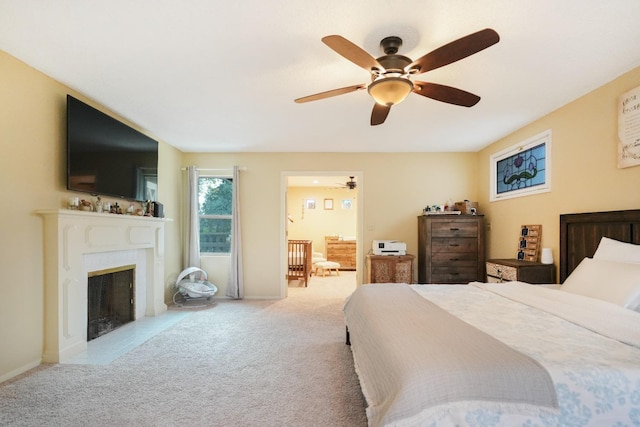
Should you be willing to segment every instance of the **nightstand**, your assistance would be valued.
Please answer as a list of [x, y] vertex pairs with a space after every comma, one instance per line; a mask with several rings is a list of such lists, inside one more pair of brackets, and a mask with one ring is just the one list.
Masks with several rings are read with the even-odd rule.
[[366, 275], [364, 283], [405, 283], [412, 284], [414, 255], [409, 254], [403, 255], [384, 255], [386, 256], [368, 254], [366, 257]]
[[519, 281], [534, 284], [554, 284], [556, 269], [554, 264], [544, 264], [536, 262], [524, 261], [513, 259], [491, 259], [486, 262], [487, 282], [499, 283], [509, 281]]

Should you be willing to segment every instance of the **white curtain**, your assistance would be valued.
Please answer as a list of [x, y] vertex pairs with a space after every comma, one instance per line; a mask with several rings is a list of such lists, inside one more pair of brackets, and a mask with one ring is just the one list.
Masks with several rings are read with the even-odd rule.
[[199, 213], [198, 186], [199, 174], [196, 166], [189, 166], [187, 169], [187, 189], [186, 193], [187, 197], [186, 206], [186, 236], [184, 260], [184, 268], [193, 267], [200, 267], [200, 252], [199, 229]]
[[232, 197], [232, 228], [231, 253], [229, 279], [226, 295], [234, 299], [242, 299], [244, 296], [243, 273], [241, 227], [239, 197], [240, 187], [239, 170], [239, 166], [234, 166], [233, 170]]

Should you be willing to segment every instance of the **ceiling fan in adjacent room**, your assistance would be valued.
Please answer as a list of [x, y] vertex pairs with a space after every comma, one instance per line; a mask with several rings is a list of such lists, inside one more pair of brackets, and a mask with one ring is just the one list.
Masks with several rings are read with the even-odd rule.
[[435, 83], [411, 80], [410, 76], [421, 74], [455, 62], [489, 47], [499, 41], [499, 35], [492, 29], [484, 29], [451, 42], [432, 51], [414, 61], [397, 53], [402, 44], [402, 38], [395, 36], [385, 37], [380, 43], [385, 55], [376, 59], [361, 48], [339, 35], [332, 35], [322, 38], [323, 42], [336, 52], [355, 64], [370, 72], [371, 82], [331, 90], [296, 99], [295, 103], [303, 103], [327, 98], [366, 89], [375, 101], [371, 117], [371, 125], [378, 125], [384, 123], [392, 106], [401, 102], [412, 92], [439, 101], [462, 106], [471, 107], [481, 100], [479, 96], [456, 88]]
[[354, 176], [350, 176], [349, 179], [350, 177], [349, 181], [345, 182], [344, 184], [340, 183], [338, 184], [342, 187], [340, 188], [345, 188], [349, 190], [352, 190], [356, 188], [357, 187], [357, 183], [354, 178], [356, 177]]

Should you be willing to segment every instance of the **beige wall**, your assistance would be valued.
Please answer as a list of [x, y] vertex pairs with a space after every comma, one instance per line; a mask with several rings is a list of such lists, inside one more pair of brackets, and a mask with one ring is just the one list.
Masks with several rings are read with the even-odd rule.
[[[181, 249], [183, 167], [192, 164], [205, 168], [228, 168], [234, 165], [247, 166], [241, 180], [241, 206], [246, 294], [248, 298], [272, 298], [281, 296], [282, 271], [280, 246], [284, 241], [285, 216], [283, 171], [358, 171], [359, 175], [358, 203], [363, 212], [362, 245], [369, 249], [372, 239], [391, 238], [407, 241], [408, 253], [417, 253], [416, 217], [425, 205], [466, 199], [477, 200], [492, 225], [488, 249], [492, 257], [512, 257], [520, 223], [543, 223], [543, 243], [557, 250], [558, 214], [566, 212], [638, 208], [640, 201], [637, 185], [640, 180], [640, 167], [616, 169], [616, 99], [618, 95], [640, 84], [640, 68], [630, 73], [476, 153], [264, 153], [184, 154], [164, 142], [160, 142], [159, 193], [167, 217], [174, 219], [166, 225], [166, 297], [169, 302], [176, 275], [182, 270]], [[2, 207], [0, 267], [0, 382], [40, 363], [43, 334], [43, 266], [42, 221], [34, 212], [39, 209], [61, 208], [69, 194], [65, 189], [65, 97], [68, 92], [91, 104], [81, 95], [0, 51], [0, 142], [3, 154], [0, 158], [0, 202]], [[553, 188], [549, 194], [488, 203], [488, 159], [491, 154], [549, 128], [553, 130]], [[213, 257], [203, 260], [203, 266], [221, 289], [220, 296], [225, 294], [228, 257]]]
[[[289, 187], [287, 197], [288, 213], [293, 221], [288, 223], [288, 239], [296, 239], [313, 240], [314, 251], [326, 254], [324, 246], [325, 236], [332, 236], [355, 237], [357, 233], [357, 215], [358, 199], [356, 190], [309, 187]], [[316, 201], [316, 209], [306, 209], [305, 202], [308, 198]], [[329, 210], [324, 209], [324, 199], [332, 199], [334, 208]], [[342, 203], [345, 199], [351, 201], [352, 205], [351, 209], [342, 209]]]
[[[559, 215], [565, 213], [630, 209], [640, 209], [640, 166], [617, 169], [617, 98], [623, 93], [640, 86], [640, 68], [637, 68], [613, 81], [496, 142], [478, 153], [478, 175], [480, 204], [491, 226], [488, 236], [488, 256], [496, 258], [513, 258], [517, 247], [519, 229], [521, 224], [542, 224], [543, 246], [552, 248], [557, 266], [559, 241]], [[527, 139], [548, 129], [552, 129], [552, 192], [489, 203], [489, 158], [493, 154]]]
[[[193, 164], [201, 168], [228, 168], [234, 165], [244, 166], [248, 169], [241, 173], [241, 193], [240, 198], [242, 221], [245, 291], [248, 298], [277, 298], [281, 296], [281, 285], [284, 279], [283, 261], [284, 233], [286, 211], [282, 178], [283, 171], [357, 171], [362, 174], [359, 180], [359, 207], [363, 210], [362, 239], [363, 250], [370, 248], [372, 240], [393, 238], [407, 242], [409, 254], [417, 251], [417, 217], [427, 203], [444, 203], [449, 197], [454, 200], [475, 199], [477, 189], [476, 153], [226, 153], [212, 154], [190, 153], [183, 156], [183, 167]], [[221, 257], [207, 258], [202, 260], [202, 266], [224, 294], [226, 287], [226, 266]], [[363, 255], [358, 261], [363, 262]]]
[[[0, 142], [2, 149], [0, 160], [0, 201], [1, 211], [0, 234], [2, 242], [0, 249], [0, 269], [2, 276], [0, 283], [0, 382], [40, 363], [43, 344], [43, 237], [42, 220], [35, 212], [41, 209], [63, 208], [68, 197], [72, 195], [87, 199], [90, 195], [66, 192], [66, 97], [68, 93], [96, 107], [101, 108], [80, 94], [0, 51]], [[179, 188], [174, 183], [181, 153], [161, 141], [159, 165], [159, 188], [161, 200], [166, 201], [168, 216], [175, 212]], [[171, 280], [169, 274], [178, 268], [180, 250], [177, 230], [179, 220], [166, 224], [166, 259], [167, 282]]]

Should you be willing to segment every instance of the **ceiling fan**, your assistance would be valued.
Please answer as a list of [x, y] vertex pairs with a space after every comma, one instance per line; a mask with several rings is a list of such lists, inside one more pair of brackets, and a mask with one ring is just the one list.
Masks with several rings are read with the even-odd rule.
[[344, 188], [351, 190], [355, 189], [357, 186], [357, 182], [354, 180], [355, 176], [350, 176], [348, 181], [343, 184], [338, 184], [341, 185], [343, 189]]
[[321, 38], [324, 43], [343, 57], [371, 73], [371, 82], [335, 89], [296, 99], [295, 103], [304, 103], [366, 89], [375, 101], [371, 117], [371, 126], [384, 123], [392, 106], [401, 102], [412, 92], [439, 101], [462, 106], [470, 107], [478, 103], [481, 97], [460, 89], [439, 84], [411, 80], [410, 76], [424, 73], [455, 62], [489, 47], [499, 41], [499, 35], [492, 29], [487, 28], [458, 39], [428, 53], [414, 61], [397, 53], [402, 44], [402, 38], [395, 36], [385, 37], [380, 43], [385, 55], [376, 59], [361, 48], [339, 35], [331, 35]]

